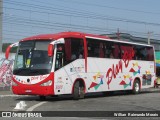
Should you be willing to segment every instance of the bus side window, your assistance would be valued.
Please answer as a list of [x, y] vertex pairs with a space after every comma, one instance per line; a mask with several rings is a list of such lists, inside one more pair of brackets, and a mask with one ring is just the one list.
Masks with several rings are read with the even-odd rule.
[[147, 60], [149, 61], [153, 61], [154, 59], [154, 53], [153, 55], [154, 51], [153, 53], [153, 47], [148, 47], [147, 50]]
[[105, 54], [104, 55], [105, 49], [104, 48], [104, 44], [105, 43], [101, 42], [100, 43], [99, 56], [100, 58], [104, 58]]
[[121, 59], [127, 59], [132, 60], [136, 58], [134, 58], [135, 56], [135, 51], [134, 46], [126, 43], [122, 43], [120, 46], [121, 52], [120, 50], [121, 55]]
[[56, 57], [55, 66], [55, 70], [57, 70], [64, 66], [64, 60], [65, 62], [64, 57], [64, 44], [57, 44], [57, 50]]
[[120, 48], [118, 43], [115, 43], [114, 46], [115, 46], [114, 53], [116, 59], [120, 59]]
[[136, 50], [136, 55], [135, 53], [136, 57], [136, 60], [146, 60], [146, 54], [147, 56], [146, 51], [146, 49], [142, 46], [138, 45], [137, 44], [135, 48]]
[[109, 53], [111, 53], [110, 50], [111, 45], [110, 47], [110, 42], [106, 41], [104, 43], [104, 57], [106, 58], [110, 58], [111, 54]]
[[62, 67], [63, 67], [63, 52], [57, 52], [55, 66], [55, 70], [57, 70]]
[[65, 55], [65, 64], [68, 64], [73, 61], [77, 59], [81, 59], [84, 58], [84, 48], [83, 39], [75, 38], [66, 38], [65, 41], [65, 48], [64, 46], [65, 50], [65, 53], [64, 51]]
[[100, 56], [100, 41], [95, 40], [93, 39], [87, 38], [87, 42], [88, 52], [88, 57], [95, 57], [99, 58]]

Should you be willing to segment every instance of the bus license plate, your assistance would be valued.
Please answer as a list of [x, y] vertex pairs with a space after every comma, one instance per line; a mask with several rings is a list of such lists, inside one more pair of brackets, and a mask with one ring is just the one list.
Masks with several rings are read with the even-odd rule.
[[32, 92], [32, 90], [25, 90], [25, 92]]

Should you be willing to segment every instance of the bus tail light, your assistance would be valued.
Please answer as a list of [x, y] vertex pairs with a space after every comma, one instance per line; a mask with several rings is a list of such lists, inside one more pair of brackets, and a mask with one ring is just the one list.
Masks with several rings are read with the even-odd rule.
[[52, 85], [52, 81], [50, 80], [42, 84], [40, 85], [42, 86], [51, 86]]

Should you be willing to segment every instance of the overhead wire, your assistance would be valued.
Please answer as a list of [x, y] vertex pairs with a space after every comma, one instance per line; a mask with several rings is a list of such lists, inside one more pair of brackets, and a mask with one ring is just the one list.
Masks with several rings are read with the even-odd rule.
[[[89, 13], [85, 11], [79, 11], [61, 8], [53, 7], [49, 7], [42, 5], [28, 4], [30, 3], [11, 1], [13, 0], [9, 0], [4, 2], [6, 4], [13, 4], [19, 6], [19, 7], [23, 5], [24, 6], [23, 10], [22, 8], [2, 7], [5, 9], [12, 10], [16, 10], [29, 12], [33, 14], [33, 12], [42, 14], [44, 13], [48, 15], [56, 15], [72, 17], [77, 17], [89, 19], [98, 19], [106, 21], [106, 20], [123, 22], [140, 24], [154, 26], [160, 26], [160, 24], [158, 23], [154, 23], [142, 21], [132, 20], [121, 18], [116, 17], [112, 16], [102, 15], [95, 13], [91, 12]], [[16, 18], [15, 14], [14, 16], [5, 16], [5, 18], [3, 18], [7, 21], [4, 21], [5, 25], [10, 24], [25, 26], [27, 27], [29, 25], [32, 27], [36, 27], [49, 29], [51, 30], [55, 29], [59, 30], [63, 30], [66, 28], [68, 28], [68, 30], [74, 29], [78, 29], [89, 30], [100, 32], [113, 32], [117, 31], [117, 28], [111, 29], [112, 28], [93, 27], [86, 25], [77, 25], [72, 23], [72, 24], [68, 22], [68, 25], [67, 23], [53, 22], [50, 21], [50, 22], [42, 20], [32, 20], [30, 17], [29, 19], [21, 17], [22, 18]], [[136, 34], [142, 35], [142, 34], [146, 36], [148, 34], [144, 32], [131, 31], [125, 30], [131, 33]], [[25, 7], [34, 8], [35, 8], [38, 10], [24, 9]], [[43, 11], [38, 11], [41, 9], [43, 9]], [[154, 34], [154, 36], [158, 35], [160, 34]], [[6, 15], [5, 13], [4, 15]]]
[[[37, 5], [30, 4], [26, 3], [28, 4], [21, 2], [8, 2], [11, 0], [7, 1], [6, 2], [6, 3], [11, 4], [13, 4], [21, 6], [23, 5], [24, 6], [35, 8], [46, 10], [53, 11], [51, 12], [47, 13], [49, 14], [52, 14], [52, 12], [54, 13], [54, 11], [58, 12], [62, 12], [64, 13], [60, 15], [64, 15], [76, 17], [76, 16], [79, 17], [77, 16], [84, 18], [88, 17], [89, 18], [99, 19], [106, 20], [106, 19], [116, 21], [128, 22], [132, 23], [143, 24], [151, 25], [155, 26], [160, 25], [159, 23], [155, 23], [142, 21], [132, 20], [121, 18], [120, 18], [113, 16], [102, 15], [90, 12], [91, 13], [87, 13], [82, 11], [78, 11], [61, 8], [55, 8], [53, 7], [47, 8], [47, 6]], [[32, 12], [37, 12], [39, 11], [35, 11], [29, 10]], [[10, 9], [15, 9], [16, 11], [16, 8], [7, 8]], [[38, 12], [41, 13], [45, 13], [47, 12], [41, 11], [43, 12]], [[66, 14], [68, 13], [69, 15]], [[26, 9], [25, 11], [27, 11]]]

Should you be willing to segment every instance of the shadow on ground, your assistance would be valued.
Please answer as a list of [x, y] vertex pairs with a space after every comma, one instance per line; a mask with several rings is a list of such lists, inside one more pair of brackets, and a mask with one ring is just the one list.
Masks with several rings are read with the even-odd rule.
[[[67, 95], [51, 96], [47, 96], [45, 100], [40, 100], [39, 96], [34, 96], [26, 95], [28, 96], [24, 95], [26, 96], [21, 96], [16, 98], [17, 101], [21, 100], [30, 101], [60, 101], [73, 100], [73, 99], [72, 95]], [[85, 95], [85, 99], [99, 98], [106, 97], [110, 97], [121, 96], [134, 95], [136, 94], [132, 94], [132, 91], [117, 91], [113, 92], [105, 92], [93, 93], [89, 93]], [[160, 93], [160, 89], [147, 89], [149, 90], [144, 90], [142, 91], [138, 94], [136, 95], [142, 94], [151, 93], [149, 94], [156, 93]]]

